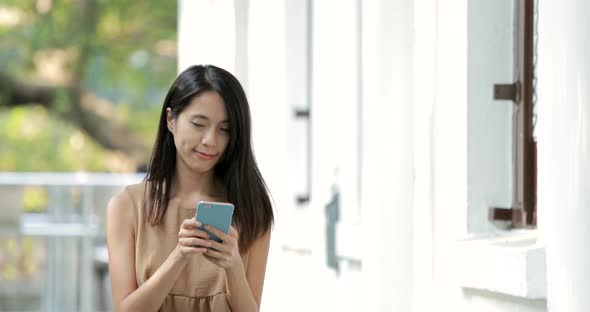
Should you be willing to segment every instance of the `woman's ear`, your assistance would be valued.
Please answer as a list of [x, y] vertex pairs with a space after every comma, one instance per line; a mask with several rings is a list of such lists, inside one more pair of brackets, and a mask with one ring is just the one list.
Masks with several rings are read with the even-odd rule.
[[175, 117], [174, 119], [172, 112], [170, 107], [166, 108], [166, 114], [167, 126], [168, 130], [172, 132], [174, 128], [175, 122]]

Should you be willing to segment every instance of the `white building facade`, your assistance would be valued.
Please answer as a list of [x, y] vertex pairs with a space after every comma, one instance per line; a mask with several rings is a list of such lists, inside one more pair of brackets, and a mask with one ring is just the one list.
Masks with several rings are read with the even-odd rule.
[[[590, 4], [585, 0], [537, 1], [537, 94], [535, 135], [538, 143], [537, 230], [509, 230], [488, 221], [488, 207], [509, 206], [513, 185], [511, 154], [512, 108], [509, 104], [492, 100], [492, 84], [513, 82], [514, 1], [368, 0], [179, 0], [179, 72], [192, 64], [211, 63], [230, 70], [243, 82], [250, 100], [253, 119], [254, 146], [258, 162], [272, 192], [278, 213], [273, 243], [279, 252], [293, 252], [307, 259], [294, 269], [311, 284], [321, 283], [305, 264], [333, 273], [326, 265], [327, 205], [339, 194], [335, 247], [341, 269], [338, 274], [327, 274], [337, 287], [311, 299], [298, 296], [306, 289], [291, 287], [287, 279], [264, 288], [263, 309], [276, 310], [282, 306], [264, 306], [274, 295], [284, 291], [295, 300], [285, 310], [338, 305], [366, 311], [433, 311], [438, 309], [461, 311], [590, 311], [590, 245], [584, 241], [590, 234], [590, 60], [590, 22], [584, 14], [590, 10]], [[281, 268], [271, 257], [268, 264]]]

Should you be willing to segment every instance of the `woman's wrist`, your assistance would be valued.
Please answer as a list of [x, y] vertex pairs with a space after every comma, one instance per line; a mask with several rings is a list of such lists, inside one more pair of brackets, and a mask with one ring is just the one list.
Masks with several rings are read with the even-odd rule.
[[226, 275], [229, 277], [235, 277], [239, 276], [244, 275], [244, 269], [242, 261], [237, 261], [237, 263], [233, 266], [232, 266], [225, 268]]
[[188, 257], [185, 255], [183, 253], [180, 248], [182, 247], [179, 245], [178, 244], [174, 250], [173, 249], [172, 255], [172, 259], [175, 264], [178, 264], [183, 265], [187, 263], [188, 263]]

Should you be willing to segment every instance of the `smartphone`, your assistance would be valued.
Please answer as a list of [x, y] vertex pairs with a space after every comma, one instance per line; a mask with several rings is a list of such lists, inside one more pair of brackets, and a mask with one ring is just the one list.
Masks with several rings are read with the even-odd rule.
[[199, 228], [209, 233], [210, 239], [214, 240], [221, 243], [223, 241], [218, 237], [204, 228], [205, 225], [210, 225], [224, 232], [229, 234], [234, 209], [234, 205], [230, 203], [199, 201], [197, 204], [197, 209], [195, 219], [202, 224]]

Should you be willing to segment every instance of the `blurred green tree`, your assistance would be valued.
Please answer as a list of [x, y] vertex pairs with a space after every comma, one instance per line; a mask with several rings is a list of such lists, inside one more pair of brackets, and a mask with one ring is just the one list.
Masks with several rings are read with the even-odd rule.
[[[60, 170], [121, 171], [132, 170], [147, 163], [157, 124], [157, 118], [166, 90], [176, 74], [177, 2], [173, 0], [118, 1], [98, 0], [3, 0], [0, 4], [0, 170]], [[107, 162], [118, 162], [125, 165], [110, 165]]]

